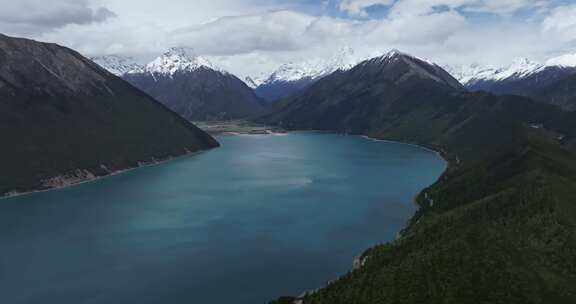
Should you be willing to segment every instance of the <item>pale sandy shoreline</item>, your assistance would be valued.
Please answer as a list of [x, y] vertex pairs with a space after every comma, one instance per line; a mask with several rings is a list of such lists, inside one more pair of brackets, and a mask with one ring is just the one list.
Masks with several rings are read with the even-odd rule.
[[[99, 176], [91, 175], [91, 177], [84, 179], [78, 178], [77, 181], [62, 185], [51, 187], [44, 189], [35, 190], [20, 192], [9, 192], [6, 194], [0, 196], [0, 201], [11, 199], [23, 196], [46, 192], [61, 190], [81, 185], [99, 181], [111, 177], [133, 171], [142, 168], [158, 166], [176, 160], [195, 156], [206, 152], [210, 150], [203, 150], [201, 151], [191, 152], [176, 156], [170, 156], [166, 158], [147, 162], [142, 162], [136, 166], [114, 171], [108, 174]], [[58, 176], [52, 178], [58, 178]]]

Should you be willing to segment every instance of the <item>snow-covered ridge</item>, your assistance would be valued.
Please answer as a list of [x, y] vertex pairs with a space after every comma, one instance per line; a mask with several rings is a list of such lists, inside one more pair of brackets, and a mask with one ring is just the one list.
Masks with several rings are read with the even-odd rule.
[[409, 58], [420, 61], [424, 62], [434, 67], [441, 68], [440, 66], [439, 66], [434, 62], [425, 58], [418, 57], [398, 50], [397, 49], [393, 49], [383, 54], [372, 54], [372, 55], [368, 57], [367, 61], [376, 61], [385, 62], [391, 60], [397, 60], [401, 58]]
[[464, 85], [471, 85], [480, 81], [501, 81], [511, 79], [520, 79], [525, 78], [540, 72], [549, 67], [561, 67], [563, 68], [576, 67], [576, 54], [569, 54], [549, 59], [544, 63], [535, 62], [525, 58], [519, 58], [513, 61], [510, 65], [502, 67], [490, 66], [484, 66], [477, 64], [458, 66], [445, 66], [443, 67]]
[[[313, 59], [298, 63], [292, 63], [284, 64], [277, 69], [274, 73], [263, 82], [263, 84], [269, 84], [277, 82], [290, 82], [304, 79], [315, 80], [322, 78], [339, 70], [344, 71], [349, 70], [358, 65], [363, 63], [386, 62], [390, 60], [395, 60], [403, 58], [410, 58], [425, 62], [438, 69], [441, 69], [441, 67], [426, 59], [413, 56], [395, 49], [385, 53], [379, 52], [370, 54], [369, 56], [358, 56], [353, 49], [349, 47], [344, 47], [338, 51], [335, 55], [328, 59]], [[423, 70], [421, 67], [415, 66], [415, 69], [441, 82], [442, 80], [428, 72]]]
[[363, 60], [355, 55], [354, 50], [348, 47], [344, 47], [329, 59], [313, 59], [300, 62], [291, 62], [282, 65], [263, 82], [264, 84], [268, 84], [276, 82], [286, 82], [297, 81], [303, 79], [317, 79], [328, 75], [338, 70], [348, 70]]
[[445, 69], [449, 72], [463, 84], [468, 85], [480, 81], [501, 81], [507, 79], [519, 79], [527, 77], [544, 69], [547, 66], [531, 61], [526, 58], [518, 58], [512, 62], [509, 66], [505, 67], [485, 66], [474, 64], [467, 66], [445, 66]]
[[571, 67], [576, 67], [576, 53], [572, 54], [568, 54], [552, 58], [546, 61], [546, 65], [549, 66]]
[[91, 58], [91, 60], [110, 72], [117, 76], [121, 76], [128, 72], [134, 70], [142, 68], [132, 57], [116, 55], [107, 55], [105, 56], [100, 56]]
[[400, 51], [396, 49], [393, 49], [383, 54], [373, 54], [368, 60], [368, 61], [372, 61], [377, 60], [381, 62], [398, 59], [402, 57], [412, 58], [426, 62], [432, 65], [436, 65], [435, 64], [425, 59], [419, 58], [415, 56]]
[[[432, 61], [405, 53], [395, 49], [394, 49], [384, 54], [370, 59], [360, 64], [379, 64], [386, 65], [392, 62], [396, 62], [401, 61], [410, 66], [409, 72], [398, 78], [396, 81], [401, 82], [412, 76], [419, 76], [419, 77], [431, 79], [438, 82], [450, 85], [454, 87], [460, 87], [457, 81], [447, 76], [445, 71], [438, 65]], [[425, 62], [429, 67], [422, 66], [419, 62]]]
[[147, 73], [167, 75], [172, 76], [178, 71], [192, 72], [202, 68], [205, 68], [225, 73], [225, 72], [214, 65], [206, 58], [196, 55], [193, 49], [184, 47], [173, 47], [143, 67], [142, 68], [130, 71], [127, 73]]

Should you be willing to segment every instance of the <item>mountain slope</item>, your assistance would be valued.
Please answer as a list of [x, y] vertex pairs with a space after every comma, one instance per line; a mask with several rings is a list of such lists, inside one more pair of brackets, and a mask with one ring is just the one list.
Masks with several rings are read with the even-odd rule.
[[[365, 132], [371, 129], [382, 128], [381, 122], [387, 111], [402, 111], [402, 107], [409, 106], [410, 96], [416, 91], [420, 93], [431, 92], [464, 91], [463, 87], [453, 77], [436, 65], [430, 65], [425, 61], [394, 51], [384, 56], [365, 61], [348, 71], [342, 71], [336, 72], [324, 78], [296, 97], [287, 100], [276, 107], [277, 110], [261, 118], [261, 122], [278, 123], [287, 128], [320, 129], [336, 130], [344, 132], [354, 133]], [[406, 98], [406, 102], [395, 102]]]
[[539, 303], [566, 304], [576, 302], [576, 209], [573, 203], [576, 198], [576, 114], [562, 112], [555, 107], [518, 96], [466, 92], [449, 76], [436, 66], [403, 54], [390, 54], [384, 57], [364, 62], [348, 72], [336, 73], [321, 80], [298, 96], [288, 100], [260, 120], [281, 125], [291, 129], [316, 129], [366, 135], [378, 138], [419, 144], [440, 151], [451, 165], [438, 182], [422, 192], [417, 198], [420, 209], [396, 241], [369, 249], [356, 261], [359, 267], [323, 288], [296, 298], [281, 298], [273, 303], [318, 303], [327, 304], [418, 303], [471, 304], [488, 303], [533, 304]]
[[138, 88], [149, 94], [177, 113], [189, 120], [222, 120], [244, 118], [258, 113], [264, 108], [252, 90], [242, 81], [233, 75], [218, 69], [206, 59], [195, 55], [190, 49], [182, 48], [173, 48], [142, 68], [124, 74], [123, 78]]
[[142, 163], [154, 161], [214, 147], [218, 145], [214, 139], [129, 84], [73, 51], [60, 46], [0, 35], [0, 136], [3, 142], [0, 163], [0, 195], [43, 189], [74, 183], [137, 166]]
[[556, 105], [568, 111], [576, 111], [576, 73], [550, 83], [545, 86], [534, 89], [530, 94], [533, 97], [538, 100], [543, 100], [548, 103]]

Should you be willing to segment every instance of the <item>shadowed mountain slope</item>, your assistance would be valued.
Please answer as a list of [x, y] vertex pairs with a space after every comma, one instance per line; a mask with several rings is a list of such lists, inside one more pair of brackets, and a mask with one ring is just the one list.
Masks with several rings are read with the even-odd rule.
[[5, 194], [50, 188], [87, 180], [139, 165], [217, 146], [217, 142], [211, 137], [131, 85], [103, 69], [74, 51], [54, 44], [43, 43], [0, 35], [0, 135], [2, 142], [0, 165], [0, 196]]

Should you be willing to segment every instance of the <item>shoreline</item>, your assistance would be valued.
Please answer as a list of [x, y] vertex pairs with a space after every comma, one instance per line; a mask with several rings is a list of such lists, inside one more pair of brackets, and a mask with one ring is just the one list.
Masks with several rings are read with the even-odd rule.
[[193, 123], [207, 133], [213, 136], [230, 135], [269, 135], [286, 133], [286, 130], [279, 127], [257, 124], [243, 120], [232, 120], [230, 121], [205, 121], [195, 122]]
[[[76, 178], [76, 181], [71, 181], [67, 184], [27, 191], [9, 191], [4, 194], [0, 195], [0, 201], [11, 199], [23, 196], [52, 191], [60, 190], [88, 183], [96, 182], [102, 179], [118, 175], [142, 168], [155, 166], [172, 161], [206, 152], [212, 149], [194, 151], [175, 156], [169, 156], [165, 158], [146, 162], [139, 162], [138, 166], [129, 167], [111, 172], [107, 174], [98, 176], [94, 175], [88, 170], [79, 168], [71, 172], [45, 179], [41, 182], [45, 183], [51, 180], [62, 178]], [[203, 130], [213, 136], [247, 136], [286, 135], [288, 132], [282, 129], [268, 126], [257, 125], [242, 125], [243, 121], [233, 121], [229, 122], [216, 122], [213, 124], [205, 123], [203, 127], [210, 126], [243, 127], [243, 130], [218, 130], [207, 128]], [[79, 172], [84, 173], [84, 177], [71, 175], [77, 173]]]
[[409, 227], [415, 216], [422, 207], [418, 202], [417, 198], [424, 193], [427, 189], [440, 181], [453, 165], [453, 163], [445, 156], [446, 152], [436, 150], [432, 148], [414, 143], [403, 142], [372, 137], [367, 135], [349, 134], [331, 131], [319, 130], [287, 130], [287, 133], [307, 132], [314, 133], [319, 133], [334, 134], [346, 136], [357, 136], [369, 141], [384, 142], [411, 146], [431, 152], [435, 154], [444, 162], [445, 166], [444, 170], [434, 182], [417, 193], [412, 200], [412, 202], [417, 208], [413, 214], [408, 218], [406, 223], [400, 231], [398, 231], [395, 239], [391, 241], [376, 244], [364, 250], [352, 259], [352, 268], [346, 273], [342, 274], [336, 278], [328, 281], [325, 285], [320, 287], [311, 289], [307, 291], [302, 292], [299, 296], [291, 298], [294, 304], [301, 304], [305, 297], [316, 293], [348, 274], [361, 269], [370, 257], [367, 253], [373, 248], [379, 246], [395, 241], [403, 237], [403, 231]]
[[[126, 168], [114, 171], [108, 174], [86, 178], [84, 179], [80, 179], [76, 182], [72, 182], [69, 184], [56, 186], [42, 189], [20, 192], [16, 192], [12, 191], [0, 196], [0, 202], [7, 200], [24, 196], [53, 191], [62, 190], [81, 185], [100, 181], [101, 180], [133, 171], [144, 168], [158, 166], [173, 161], [198, 155], [213, 149], [209, 149], [207, 150], [203, 150], [191, 152], [176, 156], [169, 156], [165, 158], [147, 162], [141, 162], [136, 166]], [[48, 179], [52, 179], [64, 176], [62, 175], [54, 177]], [[83, 170], [88, 171], [84, 169], [76, 169], [81, 171]]]

